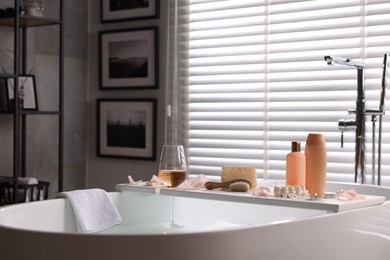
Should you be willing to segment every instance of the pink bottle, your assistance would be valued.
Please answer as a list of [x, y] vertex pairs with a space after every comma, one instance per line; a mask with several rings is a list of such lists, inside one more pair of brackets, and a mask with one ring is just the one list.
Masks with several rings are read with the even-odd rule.
[[287, 154], [286, 159], [286, 185], [301, 185], [305, 186], [306, 184], [306, 158], [305, 156], [301, 151], [300, 141], [293, 141], [292, 143], [292, 147], [291, 152]]
[[326, 152], [326, 148], [324, 136], [322, 134], [318, 134], [310, 133], [308, 136], [305, 149], [306, 161], [306, 187], [311, 197], [312, 196], [321, 196], [325, 194], [326, 188], [327, 157]]

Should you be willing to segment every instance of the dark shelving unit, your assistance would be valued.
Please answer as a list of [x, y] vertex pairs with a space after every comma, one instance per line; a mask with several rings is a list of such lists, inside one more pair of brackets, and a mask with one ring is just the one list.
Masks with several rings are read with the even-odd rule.
[[[59, 0], [59, 18], [57, 19], [24, 15], [15, 12], [13, 16], [5, 17], [0, 17], [0, 26], [8, 26], [14, 28], [14, 73], [0, 74], [0, 78], [14, 78], [14, 93], [15, 107], [13, 111], [4, 111], [0, 114], [12, 114], [14, 118], [13, 135], [14, 133], [13, 154], [13, 178], [26, 177], [26, 136], [27, 126], [26, 117], [29, 115], [47, 115], [58, 116], [58, 125], [59, 129], [58, 144], [58, 188], [59, 192], [63, 191], [63, 149], [64, 145], [63, 141], [64, 137], [64, 117], [63, 113], [64, 109], [64, 26], [63, 22], [64, 18], [64, 0]], [[57, 111], [23, 110], [19, 108], [19, 75], [27, 75], [27, 29], [41, 26], [59, 26], [59, 51], [58, 55], [59, 59], [59, 106]], [[18, 10], [22, 3], [22, 0], [14, 0], [14, 10]], [[46, 73], [38, 71], [35, 73]]]

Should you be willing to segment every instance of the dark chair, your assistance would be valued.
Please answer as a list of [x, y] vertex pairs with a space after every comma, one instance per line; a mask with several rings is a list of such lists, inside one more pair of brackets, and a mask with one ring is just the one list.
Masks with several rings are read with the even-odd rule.
[[12, 181], [8, 182], [1, 182], [0, 185], [0, 206], [11, 204], [14, 200], [12, 190], [14, 189], [10, 189], [8, 188], [12, 185], [13, 187], [14, 185]]
[[14, 192], [15, 186], [13, 182], [0, 184], [0, 205], [5, 205], [19, 203], [35, 201], [44, 200], [48, 199], [48, 194], [49, 182], [40, 181], [36, 184], [17, 184], [17, 190], [16, 199], [14, 196]]

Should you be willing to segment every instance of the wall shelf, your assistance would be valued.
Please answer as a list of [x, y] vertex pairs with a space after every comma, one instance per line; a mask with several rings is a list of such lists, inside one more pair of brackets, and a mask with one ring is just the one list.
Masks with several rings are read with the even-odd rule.
[[[20, 15], [19, 18], [19, 26], [24, 28], [31, 27], [43, 26], [61, 24], [62, 22], [61, 20], [48, 18], [42, 17], [36, 17], [32, 16]], [[9, 26], [14, 26], [15, 24], [15, 17], [3, 17], [5, 18], [0, 18], [0, 25]]]
[[10, 78], [16, 78], [16, 75], [14, 74], [1, 74], [0, 72], [0, 78], [5, 78], [3, 79]]
[[[19, 114], [24, 115], [55, 115], [57, 116], [62, 114], [62, 112], [56, 111], [44, 111], [26, 110], [21, 110], [20, 109]], [[0, 111], [0, 114], [7, 114], [12, 115], [15, 113], [12, 111]]]

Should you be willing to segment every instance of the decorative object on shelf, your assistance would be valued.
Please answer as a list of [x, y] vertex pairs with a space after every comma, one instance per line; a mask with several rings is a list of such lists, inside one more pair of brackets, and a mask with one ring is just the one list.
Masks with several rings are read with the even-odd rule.
[[158, 27], [146, 27], [143, 28], [108, 31], [103, 31], [99, 33], [100, 52], [100, 89], [104, 90], [111, 89], [128, 89], [151, 88], [158, 88]]
[[23, 1], [23, 5], [25, 12], [25, 14], [30, 16], [43, 17], [44, 8], [44, 4], [42, 0], [25, 0]]
[[129, 158], [147, 160], [155, 160], [156, 154], [156, 137], [157, 99], [97, 99], [97, 156], [119, 158]]
[[117, 22], [142, 19], [159, 18], [159, 0], [101, 0], [101, 23], [113, 22]]
[[[35, 77], [32, 75], [30, 75], [33, 70], [32, 67], [27, 75], [21, 75], [18, 77], [19, 95], [19, 101], [18, 105], [20, 110], [36, 110], [38, 109], [35, 85]], [[14, 111], [16, 104], [14, 97], [14, 78], [7, 78], [6, 83], [5, 93], [6, 99], [6, 111]], [[1, 67], [6, 75], [7, 72], [4, 66]]]
[[[19, 108], [23, 110], [38, 110], [38, 105], [36, 92], [35, 81], [35, 75], [19, 75]], [[14, 78], [7, 78], [7, 96], [9, 107], [8, 105], [8, 110], [12, 112], [15, 108], [14, 91]]]
[[0, 9], [0, 18], [5, 18], [14, 17], [15, 13], [15, 9], [13, 8], [8, 8], [4, 9]]

